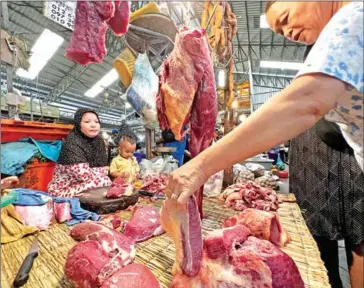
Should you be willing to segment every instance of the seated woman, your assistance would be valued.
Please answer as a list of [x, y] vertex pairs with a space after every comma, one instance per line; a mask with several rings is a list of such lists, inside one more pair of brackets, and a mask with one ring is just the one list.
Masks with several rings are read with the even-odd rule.
[[74, 115], [74, 127], [67, 137], [62, 146], [61, 152], [51, 181], [48, 186], [48, 191], [50, 195], [61, 197], [74, 197], [78, 194], [84, 192], [97, 188], [106, 187], [111, 185], [111, 181], [108, 175], [108, 164], [104, 141], [100, 135], [100, 123], [98, 115], [94, 110], [86, 108], [79, 108]]

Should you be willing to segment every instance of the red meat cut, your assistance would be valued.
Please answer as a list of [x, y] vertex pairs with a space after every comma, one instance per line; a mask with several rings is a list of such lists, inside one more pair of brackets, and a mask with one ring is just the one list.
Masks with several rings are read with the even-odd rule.
[[245, 226], [250, 229], [252, 235], [259, 238], [267, 240], [278, 246], [284, 246], [290, 241], [290, 237], [286, 231], [282, 226], [277, 215], [277, 214], [259, 210], [255, 209], [245, 209], [244, 211], [238, 214], [228, 218], [223, 221], [222, 226], [225, 227], [231, 227], [240, 224]]
[[[100, 245], [101, 249], [109, 256], [109, 262], [103, 266], [102, 270], [98, 273], [98, 284], [102, 283], [115, 272], [122, 267], [132, 262], [135, 256], [135, 244], [131, 239], [101, 224], [93, 223], [81, 223], [72, 228], [71, 235], [74, 239], [79, 241], [92, 240], [97, 241]], [[97, 253], [90, 249], [89, 253]], [[75, 246], [82, 244], [82, 242]]]
[[72, 219], [71, 212], [71, 207], [70, 203], [66, 202], [59, 203], [55, 202], [54, 201], [53, 206], [55, 217], [58, 223], [62, 223], [68, 221]]
[[244, 242], [248, 237], [251, 233], [247, 227], [241, 225], [237, 225], [232, 227], [220, 229], [215, 230], [208, 232], [204, 240], [204, 248], [208, 257], [211, 259], [215, 259], [222, 258], [228, 255], [235, 246], [240, 244]]
[[242, 246], [231, 253], [231, 258], [234, 265], [240, 265], [245, 262], [244, 258], [247, 253], [251, 253], [256, 255], [262, 259], [269, 267], [271, 271], [272, 275], [272, 287], [275, 288], [303, 288], [304, 284], [297, 267], [293, 260], [285, 253], [280, 249], [268, 241], [259, 239], [255, 237], [251, 236], [246, 240]]
[[123, 196], [131, 196], [133, 193], [133, 188], [131, 184], [125, 183], [120, 177], [118, 178], [117, 178], [113, 181], [111, 186], [108, 189], [106, 193], [105, 197], [111, 199], [119, 198]]
[[95, 241], [84, 241], [74, 246], [69, 252], [67, 258], [65, 266], [65, 273], [68, 278], [74, 283], [76, 287], [83, 288], [97, 287], [98, 283], [98, 276], [103, 267], [109, 263], [110, 259], [108, 253], [104, 250], [99, 242]]
[[206, 252], [204, 253], [199, 274], [195, 277], [191, 277], [181, 274], [176, 274], [173, 279], [171, 288], [217, 288], [215, 287], [227, 288], [303, 288], [304, 284], [297, 267], [291, 258], [277, 247], [268, 241], [259, 239], [250, 235], [246, 241], [234, 245], [229, 253], [228, 257], [220, 257], [216, 259], [211, 259]]
[[76, 15], [74, 29], [70, 43], [65, 53], [66, 57], [82, 65], [86, 65], [92, 63], [101, 62], [106, 54], [105, 37], [106, 37], [107, 25], [103, 18], [99, 14], [96, 2], [90, 1], [78, 1], [77, 4]]
[[123, 220], [115, 214], [110, 214], [112, 215], [107, 215], [102, 217], [102, 218], [98, 223], [102, 224], [108, 227], [108, 228], [115, 229], [121, 228], [122, 231], [125, 228], [126, 222], [127, 221]]
[[202, 267], [198, 276], [193, 278], [188, 277], [180, 274], [174, 276], [171, 287], [174, 288], [240, 288], [272, 288], [272, 274], [267, 264], [258, 256], [250, 253], [244, 255], [244, 261], [242, 258], [240, 263], [229, 262], [225, 260], [217, 259], [214, 260], [210, 259], [204, 254], [202, 263]]
[[203, 247], [201, 227], [201, 221], [197, 206], [196, 200], [194, 196], [191, 196], [187, 204], [183, 205], [180, 204], [176, 201], [170, 199], [166, 199], [163, 204], [161, 211], [161, 223], [166, 232], [170, 234], [173, 239], [176, 249], [176, 256], [175, 263], [173, 267], [173, 274], [184, 274], [190, 277], [198, 275], [201, 266]]
[[[158, 115], [158, 119], [162, 130], [170, 128], [174, 134], [177, 140], [182, 140], [185, 126], [190, 121], [191, 127], [190, 151], [193, 158], [209, 146], [212, 142], [217, 115], [217, 100], [213, 65], [205, 32], [203, 29], [196, 29], [191, 31], [186, 28], [177, 35], [175, 43], [175, 47], [171, 54], [163, 63], [160, 79], [160, 91], [157, 99]], [[201, 187], [195, 194], [201, 219], [203, 216], [202, 205], [203, 187]]]
[[101, 62], [106, 54], [106, 47], [105, 43], [108, 24], [115, 35], [121, 36], [127, 32], [129, 19], [130, 8], [128, 2], [120, 1], [78, 1], [77, 3], [75, 24], [74, 29], [70, 43], [65, 53], [66, 57], [82, 65], [86, 65], [92, 63]]
[[101, 287], [102, 288], [145, 288], [161, 288], [156, 278], [150, 270], [146, 266], [139, 264], [133, 263], [124, 267], [119, 270], [106, 281]]
[[154, 236], [162, 235], [164, 231], [160, 223], [160, 216], [159, 212], [154, 207], [145, 205], [135, 206], [133, 215], [131, 219], [126, 226], [124, 231], [124, 235], [127, 236], [136, 242], [141, 242], [146, 240]]
[[120, 36], [121, 36], [127, 33], [128, 29], [129, 20], [130, 6], [128, 1], [114, 1], [115, 5], [115, 11], [114, 15], [108, 22], [109, 28], [113, 31], [115, 35]]

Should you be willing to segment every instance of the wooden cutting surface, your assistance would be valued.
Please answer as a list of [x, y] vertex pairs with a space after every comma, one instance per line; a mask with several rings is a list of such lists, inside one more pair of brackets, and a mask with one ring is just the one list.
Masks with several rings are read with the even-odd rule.
[[[283, 250], [292, 257], [299, 269], [306, 286], [312, 288], [327, 288], [331, 287], [328, 281], [327, 273], [319, 253], [317, 246], [306, 225], [293, 195], [291, 194], [283, 197], [284, 202], [280, 206], [278, 212], [282, 224], [291, 235], [292, 241]], [[23, 287], [36, 288], [66, 288], [73, 286], [66, 278], [63, 271], [68, 251], [76, 243], [69, 235], [69, 227], [57, 224], [39, 234], [40, 253], [33, 266], [28, 283]], [[138, 244], [135, 262], [146, 264], [158, 279], [162, 287], [168, 287], [172, 278], [171, 273], [175, 252], [173, 243], [169, 235], [165, 234], [142, 243]], [[1, 288], [9, 288], [35, 236], [28, 236], [18, 241], [1, 246]], [[204, 199], [204, 212], [207, 217], [202, 224], [204, 234], [208, 231], [220, 228], [221, 221], [237, 212], [230, 209], [224, 209], [216, 199]], [[161, 206], [162, 200], [155, 203], [142, 200], [145, 204], [153, 205], [157, 207]], [[121, 218], [130, 219], [131, 212], [120, 212]]]

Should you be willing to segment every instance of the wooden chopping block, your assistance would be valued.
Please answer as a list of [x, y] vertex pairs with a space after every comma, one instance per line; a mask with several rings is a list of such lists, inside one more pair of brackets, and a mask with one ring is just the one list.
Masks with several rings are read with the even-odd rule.
[[132, 195], [128, 196], [123, 196], [119, 198], [115, 199], [109, 199], [103, 196], [109, 187], [105, 187], [91, 190], [87, 192], [80, 194], [79, 197], [80, 203], [82, 208], [99, 214], [106, 214], [113, 213], [119, 210], [124, 210], [130, 206], [138, 203], [139, 191], [134, 191]]

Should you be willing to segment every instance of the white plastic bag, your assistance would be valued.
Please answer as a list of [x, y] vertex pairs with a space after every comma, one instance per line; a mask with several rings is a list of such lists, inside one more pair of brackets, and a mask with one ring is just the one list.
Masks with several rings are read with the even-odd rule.
[[168, 175], [172, 172], [178, 168], [178, 162], [177, 160], [172, 157], [174, 156], [169, 156], [164, 159], [165, 161], [165, 165], [163, 170], [162, 173]]
[[260, 177], [264, 176], [265, 170], [264, 166], [263, 166], [259, 164], [253, 163], [247, 163], [246, 166], [255, 176], [256, 177]]
[[159, 156], [152, 159], [151, 158], [152, 165], [151, 163], [151, 167], [155, 174], [159, 175], [163, 172], [165, 165], [165, 160], [161, 157]]
[[140, 167], [140, 173], [143, 179], [148, 176], [159, 176], [163, 174], [169, 175], [170, 173], [178, 168], [178, 161], [176, 160], [171, 156], [169, 156], [165, 158], [159, 156], [150, 160], [144, 159], [143, 159], [139, 165]]
[[139, 54], [136, 60], [134, 67], [134, 76], [131, 84], [126, 92], [127, 96], [127, 100], [139, 115], [141, 115], [144, 123], [148, 128], [155, 128], [157, 125], [157, 120], [156, 97], [158, 93], [159, 85], [159, 77], [155, 74], [146, 54], [143, 54]]
[[204, 186], [203, 195], [207, 197], [216, 197], [220, 195], [222, 188], [224, 175], [224, 171], [223, 170], [211, 176], [205, 184]]
[[253, 173], [243, 165], [239, 164], [237, 164], [233, 166], [233, 175], [234, 177], [233, 182], [236, 183], [244, 183], [248, 181], [254, 180], [255, 177]]
[[277, 185], [277, 181], [279, 180], [279, 177], [276, 176], [271, 173], [272, 172], [266, 171], [264, 175], [264, 176], [259, 177], [255, 179], [255, 182], [261, 186], [263, 187], [275, 189]]

